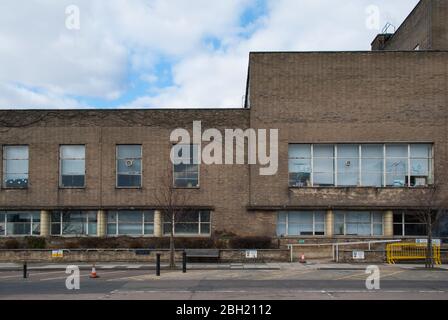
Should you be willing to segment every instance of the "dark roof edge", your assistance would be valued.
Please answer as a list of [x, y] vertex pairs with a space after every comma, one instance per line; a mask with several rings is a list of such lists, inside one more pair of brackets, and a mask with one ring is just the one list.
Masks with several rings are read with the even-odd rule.
[[249, 55], [266, 54], [328, 54], [353, 53], [360, 54], [358, 53], [373, 54], [396, 53], [411, 53], [415, 54], [430, 53], [448, 53], [448, 50], [380, 50], [376, 51], [364, 50], [356, 50], [352, 51], [251, 51]]
[[247, 111], [247, 108], [185, 108], [127, 108], [123, 109], [117, 108], [64, 108], [60, 109], [52, 108], [38, 108], [40, 109], [32, 108], [27, 109], [23, 108], [19, 108], [15, 109], [12, 106], [11, 109], [4, 108], [0, 110], [0, 112], [7, 111], [14, 111], [18, 112], [21, 111], [28, 112], [33, 111], [40, 112], [44, 111], [51, 112], [65, 112], [63, 111], [89, 112], [95, 111], [102, 112], [109, 112], [140, 111]]

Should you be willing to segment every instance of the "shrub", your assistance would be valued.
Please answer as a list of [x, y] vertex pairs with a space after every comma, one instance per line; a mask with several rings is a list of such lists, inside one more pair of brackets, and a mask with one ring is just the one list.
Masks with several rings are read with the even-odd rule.
[[134, 249], [138, 249], [146, 247], [145, 246], [144, 242], [139, 239], [132, 239], [128, 244], [128, 248]]
[[234, 249], [268, 249], [272, 246], [270, 237], [235, 237], [229, 240], [229, 246]]
[[26, 240], [26, 248], [31, 249], [45, 249], [46, 247], [46, 239], [42, 237], [27, 237]]
[[4, 248], [7, 249], [19, 249], [20, 247], [20, 242], [18, 240], [14, 239], [9, 239], [4, 242]]
[[79, 243], [76, 241], [69, 241], [65, 243], [63, 247], [66, 249], [78, 249], [79, 247]]

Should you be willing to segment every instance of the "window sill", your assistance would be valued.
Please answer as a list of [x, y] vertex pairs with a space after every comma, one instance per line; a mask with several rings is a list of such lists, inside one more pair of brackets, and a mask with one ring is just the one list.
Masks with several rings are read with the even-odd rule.
[[61, 186], [57, 189], [62, 190], [84, 190], [86, 189], [85, 185], [84, 187], [61, 187]]
[[5, 190], [27, 190], [30, 188], [28, 187], [3, 187], [0, 189]]
[[192, 190], [195, 190], [200, 189], [200, 186], [192, 187], [179, 187], [173, 186], [173, 189], [185, 189], [190, 190], [188, 189]]
[[120, 187], [116, 186], [115, 189], [122, 190], [139, 190], [144, 188], [142, 187]]

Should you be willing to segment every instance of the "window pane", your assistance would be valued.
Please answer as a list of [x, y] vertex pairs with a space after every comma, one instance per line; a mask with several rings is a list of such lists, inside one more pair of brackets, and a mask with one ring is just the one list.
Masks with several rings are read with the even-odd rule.
[[122, 160], [118, 160], [118, 169], [117, 167], [118, 172], [123, 174], [126, 173], [130, 174], [134, 173], [140, 174], [141, 172], [141, 160], [131, 159], [124, 159]]
[[154, 234], [154, 224], [148, 224], [148, 223], [144, 225], [144, 234], [146, 235], [150, 235]]
[[407, 177], [408, 171], [407, 158], [400, 159], [396, 158], [394, 159], [387, 159], [386, 164], [386, 172], [387, 178], [386, 182], [388, 186], [395, 186], [399, 187], [402, 186], [406, 186]]
[[382, 224], [374, 224], [373, 227], [373, 235], [379, 236], [384, 234], [383, 233]]
[[28, 171], [28, 160], [5, 160], [5, 166], [6, 164], [5, 170], [6, 168], [6, 173], [16, 174], [19, 173], [27, 173]]
[[411, 175], [416, 176], [423, 176], [427, 177], [429, 175], [430, 165], [430, 159], [411, 159]]
[[325, 217], [326, 213], [322, 211], [323, 212], [319, 211], [314, 213], [314, 217], [315, 223], [324, 223], [325, 221]]
[[135, 235], [142, 234], [142, 225], [141, 223], [137, 224], [131, 224], [119, 223], [118, 229], [118, 233], [121, 235]]
[[31, 223], [7, 223], [7, 235], [27, 235], [31, 234]]
[[119, 214], [118, 218], [119, 224], [122, 223], [128, 222], [133, 223], [142, 223], [142, 212], [126, 211], [120, 211]]
[[210, 232], [210, 224], [208, 223], [201, 223], [201, 234], [209, 234]]
[[368, 186], [381, 187], [383, 184], [383, 159], [366, 159], [362, 158], [362, 169], [361, 176], [362, 186]]
[[201, 211], [201, 222], [210, 222], [210, 212], [205, 211]]
[[311, 145], [309, 144], [290, 144], [289, 147], [289, 158], [311, 158]]
[[389, 158], [393, 157], [396, 158], [407, 158], [408, 156], [408, 145], [406, 144], [388, 144], [390, 145], [386, 145], [386, 157]]
[[141, 145], [118, 145], [117, 148], [117, 155], [118, 159], [135, 158], [141, 158]]
[[85, 146], [83, 145], [64, 145], [60, 147], [60, 157], [63, 159], [84, 159], [85, 157]]
[[5, 226], [6, 228], [5, 221], [5, 214], [1, 213], [0, 214], [0, 236], [6, 235], [5, 234], [6, 231], [5, 228], [6, 230]]
[[286, 223], [286, 220], [287, 212], [279, 212], [278, 215], [278, 223]]
[[334, 145], [314, 145], [314, 159], [313, 163], [314, 171], [313, 180], [315, 186], [334, 186]]
[[117, 178], [117, 186], [120, 187], [140, 187], [141, 185], [141, 176], [139, 175], [123, 175], [119, 174]]
[[278, 223], [277, 226], [277, 235], [279, 236], [286, 235], [286, 224], [280, 223]]
[[85, 160], [62, 160], [61, 163], [61, 171], [63, 175], [84, 175], [85, 171]]
[[152, 211], [145, 211], [144, 214], [144, 222], [146, 223], [150, 222], [154, 222], [154, 212]]
[[426, 235], [426, 225], [422, 224], [405, 224], [405, 236], [422, 236]]
[[334, 156], [334, 146], [332, 145], [315, 145], [313, 146], [314, 158], [318, 157], [329, 158], [333, 158]]
[[117, 213], [115, 212], [108, 212], [107, 215], [107, 222], [110, 223], [115, 223], [117, 220]]
[[361, 146], [362, 156], [363, 159], [374, 158], [379, 159], [383, 159], [383, 145], [375, 144], [365, 144]]
[[393, 228], [394, 236], [403, 236], [403, 224], [395, 224], [394, 222]]
[[175, 232], [178, 234], [198, 234], [199, 232], [199, 224], [195, 223], [175, 223]]
[[29, 155], [28, 152], [28, 146], [5, 146], [4, 149], [4, 159], [28, 159]]
[[334, 233], [337, 235], [344, 235], [344, 224], [340, 222], [335, 222], [334, 225]]
[[383, 221], [383, 213], [381, 212], [373, 212], [372, 214], [373, 222], [376, 223], [382, 223]]
[[61, 187], [83, 187], [85, 184], [85, 176], [83, 175], [65, 175], [61, 177]]
[[116, 224], [114, 223], [109, 223], [107, 226], [107, 234], [110, 235], [116, 235]]
[[428, 144], [412, 144], [410, 145], [411, 153], [411, 158], [431, 158], [432, 145]]

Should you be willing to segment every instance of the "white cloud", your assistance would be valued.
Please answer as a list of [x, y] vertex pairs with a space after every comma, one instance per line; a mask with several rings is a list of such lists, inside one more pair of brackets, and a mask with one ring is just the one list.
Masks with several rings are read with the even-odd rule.
[[[289, 50], [368, 50], [370, 42], [378, 31], [365, 29], [365, 8], [371, 4], [379, 6], [383, 25], [387, 20], [398, 26], [418, 0], [348, 0], [336, 2], [332, 0], [267, 0], [267, 14], [241, 30], [240, 15], [245, 9], [256, 4], [255, 0], [232, 0], [220, 1], [198, 0], [110, 0], [106, 1], [90, 0], [29, 0], [26, 5], [16, 0], [2, 0], [0, 6], [0, 108], [22, 107], [44, 108], [85, 107], [80, 101], [88, 101], [91, 97], [108, 100], [112, 103], [130, 88], [127, 78], [130, 71], [139, 73], [138, 78], [145, 82], [151, 95], [137, 97], [122, 107], [241, 107], [245, 88], [248, 57], [249, 51], [268, 50], [280, 51]], [[161, 58], [174, 61], [171, 67], [173, 84], [168, 87], [156, 89], [159, 79], [154, 69]], [[81, 15], [81, 28], [78, 32], [65, 29], [65, 7], [71, 4], [79, 5]], [[224, 45], [218, 49], [203, 42], [208, 38], [218, 40]], [[241, 36], [241, 32], [250, 33], [249, 37]]]

